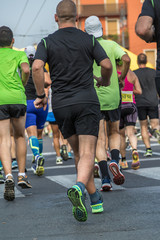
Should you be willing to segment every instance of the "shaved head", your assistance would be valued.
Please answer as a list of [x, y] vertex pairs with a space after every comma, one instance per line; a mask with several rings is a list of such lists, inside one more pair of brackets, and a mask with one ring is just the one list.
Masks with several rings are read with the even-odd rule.
[[56, 10], [56, 13], [60, 21], [64, 21], [62, 22], [69, 21], [75, 21], [77, 15], [77, 11], [75, 3], [71, 0], [64, 0], [60, 2], [59, 1], [59, 5], [58, 3]]

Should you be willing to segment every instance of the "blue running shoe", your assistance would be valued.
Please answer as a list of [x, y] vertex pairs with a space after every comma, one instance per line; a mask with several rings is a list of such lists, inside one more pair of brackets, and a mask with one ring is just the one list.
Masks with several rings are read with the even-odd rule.
[[112, 189], [112, 187], [111, 182], [109, 178], [106, 177], [102, 179], [102, 182], [101, 191], [111, 191]]
[[87, 220], [87, 211], [85, 205], [85, 199], [79, 186], [77, 185], [76, 185], [72, 186], [72, 187], [68, 189], [67, 193], [68, 197], [71, 202], [73, 206], [72, 211], [74, 216], [77, 221], [83, 222]]
[[68, 159], [72, 159], [73, 157], [72, 158], [72, 153], [70, 152], [68, 152]]
[[3, 168], [1, 160], [0, 161], [0, 170], [4, 169]]
[[17, 160], [13, 160], [12, 163], [12, 169], [14, 169], [18, 168], [18, 165]]
[[36, 156], [35, 162], [33, 163], [31, 169], [33, 170], [34, 174], [37, 174], [35, 175], [40, 176], [44, 174], [44, 166], [43, 168], [44, 162], [44, 157], [42, 156]]
[[103, 199], [101, 193], [100, 195], [100, 199], [95, 203], [91, 203], [92, 212], [93, 214], [102, 213], [104, 211], [103, 206]]

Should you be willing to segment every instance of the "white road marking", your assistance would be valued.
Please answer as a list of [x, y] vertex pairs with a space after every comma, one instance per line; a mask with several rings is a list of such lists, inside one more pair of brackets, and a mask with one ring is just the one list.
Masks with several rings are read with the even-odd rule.
[[[125, 170], [126, 172], [149, 178], [151, 179], [160, 180], [160, 167], [152, 167], [150, 168], [141, 168], [137, 170], [133, 170], [131, 169]], [[44, 177], [56, 183], [57, 183], [66, 188], [68, 188], [75, 184], [76, 182], [76, 174], [69, 174], [67, 175], [48, 176], [46, 176]], [[70, 165], [68, 166], [59, 166], [49, 167], [46, 169], [69, 168], [74, 167], [74, 165]], [[101, 179], [99, 178], [95, 178], [95, 180], [96, 188], [99, 189], [101, 188]], [[23, 195], [15, 186], [15, 197], [25, 197], [24, 193]], [[114, 185], [116, 184], [112, 183], [113, 190], [123, 190], [126, 189], [122, 186]], [[0, 199], [3, 199], [4, 188], [4, 184], [0, 184]], [[157, 158], [156, 160], [158, 160]]]
[[156, 180], [160, 180], [160, 167], [153, 167], [149, 168], [141, 168], [137, 170], [133, 170], [129, 169], [130, 170], [124, 170], [127, 172], [141, 176], [148, 178], [154, 179]]
[[[48, 179], [57, 183], [63, 186], [64, 187], [68, 188], [72, 186], [76, 183], [76, 174], [70, 174], [68, 175], [49, 176], [45, 177], [48, 178]], [[95, 181], [96, 188], [99, 189], [101, 188], [101, 180], [98, 178], [96, 178]], [[112, 182], [113, 189], [116, 190], [120, 190], [125, 189], [124, 187], [116, 185], [113, 183]]]
[[[62, 169], [69, 168], [73, 168], [76, 166], [73, 164], [69, 165], [59, 165], [53, 166], [45, 167], [45, 164], [44, 167], [47, 171], [48, 168], [48, 170], [55, 169]], [[157, 158], [152, 158], [148, 157], [141, 159], [140, 157], [140, 162], [151, 161], [151, 160], [158, 161], [160, 160], [157, 156]], [[17, 169], [13, 169], [12, 172], [18, 172], [18, 170]], [[34, 171], [30, 168], [27, 168], [27, 171]], [[127, 158], [127, 162], [132, 162], [132, 160], [130, 159], [128, 160]]]
[[[52, 152], [44, 152], [43, 155], [44, 156], [56, 155], [56, 152], [54, 151]], [[32, 157], [34, 155], [32, 153], [28, 153], [27, 156], [28, 157]]]
[[[160, 144], [158, 143], [151, 143], [151, 146], [160, 146]], [[143, 144], [138, 144], [138, 147], [145, 147], [145, 145]]]
[[[145, 162], [154, 160], [152, 161], [159, 161], [160, 160], [159, 157], [154, 158], [148, 157], [144, 158], [143, 159], [141, 158], [140, 157], [140, 162]], [[128, 160], [127, 158], [127, 162], [132, 162], [132, 159]]]
[[[160, 180], [160, 167], [156, 167], [152, 168], [141, 168], [137, 170], [136, 171], [131, 169], [125, 170], [127, 172], [131, 173], [145, 177], [153, 179]], [[69, 174], [71, 175], [66, 175], [50, 176], [46, 176], [46, 178], [50, 179], [50, 180], [55, 182], [67, 188], [68, 188], [75, 184], [76, 180], [76, 175], [74, 174]], [[46, 170], [53, 169], [58, 169], [73, 168], [76, 166], [73, 164], [71, 165], [59, 165], [47, 167], [45, 167]], [[139, 160], [142, 162], [148, 161], [155, 160], [153, 161], [158, 161], [160, 160], [158, 156], [160, 156], [160, 153], [156, 152], [153, 152], [154, 155], [157, 155], [157, 157], [151, 158], [144, 158]], [[24, 193], [23, 195], [15, 186], [15, 196], [18, 197], [25, 197]], [[3, 197], [4, 189], [4, 184], [0, 184], [0, 199], [4, 198]], [[112, 182], [113, 189], [116, 190], [120, 190], [125, 189], [124, 187], [116, 185], [113, 183]], [[99, 179], [95, 179], [95, 183], [97, 188], [100, 189], [101, 185], [101, 180]], [[46, 156], [55, 155], [57, 154], [53, 151], [54, 152], [46, 152], [42, 155]], [[33, 155], [31, 154], [27, 154], [27, 157], [31, 157]], [[142, 150], [138, 150], [139, 152], [144, 153], [146, 152]], [[159, 145], [158, 143], [156, 144], [152, 144], [152, 146], [156, 146]], [[128, 162], [132, 162], [132, 160], [130, 159], [126, 161]], [[16, 169], [12, 171], [15, 172], [19, 171]], [[30, 167], [27, 171], [32, 171]]]

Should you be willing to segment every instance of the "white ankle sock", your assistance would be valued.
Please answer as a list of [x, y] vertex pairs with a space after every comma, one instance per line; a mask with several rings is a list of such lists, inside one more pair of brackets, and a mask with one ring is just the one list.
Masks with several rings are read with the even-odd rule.
[[23, 176], [24, 178], [26, 174], [24, 173], [20, 173], [19, 171], [18, 176]]
[[13, 179], [13, 175], [10, 173], [5, 176], [6, 179], [9, 177], [7, 176], [11, 176]]

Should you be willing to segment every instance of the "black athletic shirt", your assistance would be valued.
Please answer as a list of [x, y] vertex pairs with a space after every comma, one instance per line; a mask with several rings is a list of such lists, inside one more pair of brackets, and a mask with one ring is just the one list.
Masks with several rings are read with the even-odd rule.
[[142, 9], [140, 16], [149, 16], [153, 18], [153, 23], [155, 27], [156, 40], [157, 44], [157, 71], [156, 76], [160, 78], [160, 0], [153, 0], [154, 6], [154, 8], [152, 4], [152, 0], [145, 0], [143, 4]]
[[[30, 74], [29, 78], [25, 87], [25, 92], [27, 99], [28, 100], [32, 100], [36, 99], [37, 95], [36, 97], [36, 91], [34, 83], [32, 77], [32, 71], [30, 68]], [[48, 72], [47, 71], [44, 67], [44, 72]]]
[[147, 68], [140, 68], [134, 71], [134, 72], [137, 76], [139, 80], [142, 90], [142, 94], [140, 95], [135, 95], [136, 106], [138, 107], [149, 106], [157, 106], [158, 104], [158, 99], [155, 82], [155, 78], [156, 72], [154, 69], [149, 68], [145, 67]]
[[43, 38], [38, 45], [35, 57], [35, 59], [39, 59], [45, 62], [48, 62], [50, 71], [50, 75], [52, 82], [52, 105], [53, 109], [67, 106], [80, 103], [90, 103], [99, 104], [98, 98], [96, 92], [94, 88], [93, 77], [93, 64], [94, 58], [98, 65], [103, 59], [108, 58], [105, 52], [98, 42], [93, 36], [86, 33], [76, 28], [72, 27], [64, 28], [58, 30], [52, 34], [45, 38], [46, 47]]

